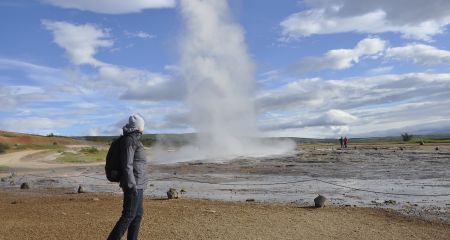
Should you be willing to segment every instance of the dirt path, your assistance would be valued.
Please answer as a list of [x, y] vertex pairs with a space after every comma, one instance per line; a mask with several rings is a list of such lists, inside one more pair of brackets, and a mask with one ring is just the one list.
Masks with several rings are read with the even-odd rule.
[[[241, 203], [199, 200], [159, 200], [146, 198], [144, 203], [145, 213], [141, 229], [140, 239], [222, 239], [226, 240], [239, 239], [375, 239], [450, 239], [450, 225], [430, 222], [404, 217], [389, 211], [377, 209], [342, 207], [327, 207], [322, 209], [300, 208], [296, 205], [276, 204]], [[121, 212], [121, 196], [110, 194], [69, 194], [58, 192], [54, 193], [11, 192], [0, 190], [0, 239], [105, 239]]]
[[61, 154], [53, 150], [23, 150], [25, 151], [14, 152], [0, 155], [0, 165], [8, 167], [14, 169], [22, 169], [37, 170], [59, 168], [63, 167], [80, 166], [92, 166], [101, 165], [105, 162], [81, 163], [58, 163], [53, 161]]
[[12, 168], [17, 168], [42, 167], [41, 163], [30, 162], [25, 160], [28, 156], [45, 152], [48, 150], [26, 150], [24, 151], [14, 152], [0, 155], [0, 165], [6, 166]]

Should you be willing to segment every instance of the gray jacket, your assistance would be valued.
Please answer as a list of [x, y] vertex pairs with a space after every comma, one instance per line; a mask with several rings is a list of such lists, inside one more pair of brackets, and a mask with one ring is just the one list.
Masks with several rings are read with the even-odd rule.
[[122, 175], [120, 181], [120, 187], [125, 190], [136, 189], [146, 189], [147, 185], [147, 162], [144, 147], [140, 140], [141, 134], [142, 133], [135, 132], [131, 133], [125, 134], [121, 141], [121, 159]]

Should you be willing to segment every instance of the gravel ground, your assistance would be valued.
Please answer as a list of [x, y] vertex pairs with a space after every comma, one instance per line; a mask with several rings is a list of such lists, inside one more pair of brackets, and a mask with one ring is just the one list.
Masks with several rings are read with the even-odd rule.
[[[294, 204], [267, 204], [185, 199], [177, 200], [169, 200], [146, 198], [144, 204], [145, 210], [140, 239], [304, 239], [446, 239], [450, 239], [450, 225], [440, 222], [432, 222], [404, 216], [389, 210], [366, 208], [342, 207], [327, 207], [320, 209], [299, 206]], [[121, 212], [121, 196], [117, 194], [98, 193], [74, 194], [72, 190], [8, 190], [2, 189], [0, 193], [0, 239], [105, 239]]]

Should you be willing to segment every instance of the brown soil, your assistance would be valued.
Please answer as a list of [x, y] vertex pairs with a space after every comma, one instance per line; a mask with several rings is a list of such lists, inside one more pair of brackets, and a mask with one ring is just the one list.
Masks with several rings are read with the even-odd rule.
[[[233, 203], [202, 200], [162, 200], [145, 198], [145, 214], [141, 228], [140, 239], [301, 239], [450, 239], [450, 225], [404, 217], [393, 212], [379, 209], [342, 207], [327, 207], [320, 209], [307, 208], [283, 204]], [[110, 194], [70, 194], [60, 191], [44, 192], [35, 189], [21, 192], [0, 190], [0, 239], [105, 239], [121, 212], [121, 196]]]
[[34, 144], [41, 145], [52, 144], [56, 143], [62, 145], [79, 143], [80, 141], [71, 138], [65, 137], [49, 137], [37, 135], [17, 133], [2, 131], [0, 129], [0, 143], [13, 144]]

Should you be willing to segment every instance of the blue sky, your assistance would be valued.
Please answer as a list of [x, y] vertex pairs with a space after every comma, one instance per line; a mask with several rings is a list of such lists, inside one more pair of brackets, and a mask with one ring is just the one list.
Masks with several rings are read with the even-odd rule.
[[[376, 136], [397, 135], [405, 131], [418, 134], [423, 133], [450, 132], [450, 43], [449, 38], [450, 2], [442, 0], [381, 1], [358, 0], [309, 0], [299, 1], [219, 0], [229, 5], [230, 21], [243, 29], [247, 52], [255, 66], [253, 100], [256, 107], [257, 125], [268, 136], [324, 137], [349, 136]], [[126, 1], [48, 0], [25, 1], [3, 0], [0, 6], [0, 130], [44, 134], [53, 133], [65, 135], [117, 135], [130, 114], [139, 113], [146, 119], [146, 133], [182, 133], [196, 130], [189, 121], [189, 109], [185, 104], [186, 85], [179, 73], [181, 39], [185, 33], [185, 20], [177, 0], [134, 0]]]

